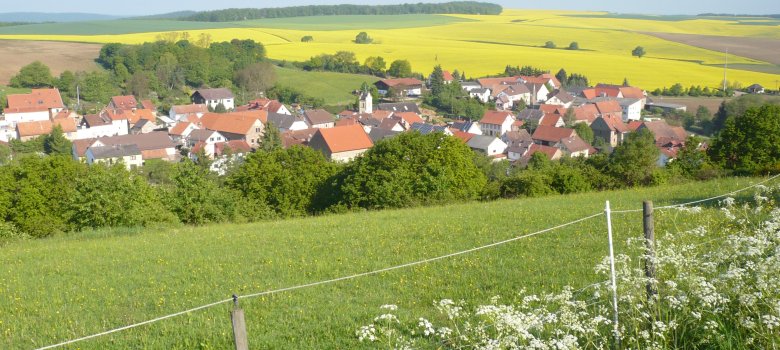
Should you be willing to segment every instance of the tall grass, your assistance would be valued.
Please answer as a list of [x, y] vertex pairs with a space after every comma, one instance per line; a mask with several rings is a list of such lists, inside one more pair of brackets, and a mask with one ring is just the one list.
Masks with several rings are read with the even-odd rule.
[[[655, 200], [658, 205], [681, 202], [731, 191], [759, 180], [740, 177], [709, 182], [621, 191], [349, 214], [244, 225], [160, 228], [140, 231], [112, 230], [12, 243], [0, 250], [0, 348], [21, 349], [47, 345], [176, 312], [230, 297], [359, 273], [454, 252], [532, 232], [602, 211], [606, 200], [610, 200], [614, 209], [636, 209], [645, 198]], [[507, 295], [523, 288], [530, 293], [558, 292], [566, 285], [578, 288], [604, 280], [592, 270], [606, 253], [606, 228], [603, 216], [570, 227], [498, 247], [428, 264], [353, 280], [241, 301], [247, 317], [250, 344], [254, 348], [374, 348], [372, 344], [360, 343], [354, 335], [355, 328], [374, 317], [376, 305], [398, 304], [401, 317], [435, 312], [432, 301], [447, 298], [486, 302], [494, 295]], [[228, 313], [228, 304], [79, 343], [77, 349], [127, 348], [206, 349], [231, 347], [232, 338]], [[641, 236], [641, 214], [627, 214], [615, 218], [616, 241]], [[696, 222], [662, 220], [657, 223], [659, 233], [696, 227]], [[624, 244], [617, 244], [617, 253], [635, 253]]]

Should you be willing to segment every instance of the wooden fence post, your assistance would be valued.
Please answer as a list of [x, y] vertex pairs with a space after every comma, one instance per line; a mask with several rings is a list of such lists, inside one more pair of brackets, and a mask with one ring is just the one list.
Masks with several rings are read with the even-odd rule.
[[647, 250], [644, 257], [645, 270], [645, 274], [648, 279], [646, 286], [647, 296], [648, 302], [654, 301], [657, 295], [656, 280], [655, 251], [654, 223], [653, 218], [653, 205], [652, 201], [643, 201], [643, 225], [644, 229], [645, 243]]
[[238, 298], [235, 294], [233, 295], [234, 307], [231, 311], [231, 316], [234, 339], [235, 347], [236, 350], [249, 350], [248, 344], [246, 326], [245, 321], [244, 314], [242, 309], [238, 307]]

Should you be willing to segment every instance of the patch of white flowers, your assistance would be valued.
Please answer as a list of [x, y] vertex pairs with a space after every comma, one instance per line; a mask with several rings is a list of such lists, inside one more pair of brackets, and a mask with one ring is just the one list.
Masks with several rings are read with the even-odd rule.
[[[619, 336], [622, 348], [633, 349], [705, 348], [742, 348], [771, 349], [780, 347], [780, 209], [775, 209], [776, 187], [759, 186], [749, 205], [730, 197], [719, 201], [720, 210], [705, 212], [699, 207], [676, 210], [679, 215], [707, 215], [705, 224], [690, 230], [666, 234], [656, 242], [656, 279], [647, 280], [639, 258], [623, 254], [616, 256], [619, 304]], [[472, 306], [463, 301], [444, 299], [433, 303], [445, 325], [438, 325], [426, 318], [418, 318], [416, 323], [407, 324], [396, 317], [396, 305], [382, 306], [383, 313], [357, 331], [358, 340], [384, 348], [403, 349], [419, 348], [468, 349], [608, 349], [614, 344], [611, 302], [611, 285], [602, 283], [577, 291], [567, 287], [558, 293], [534, 295], [521, 291], [513, 303], [501, 303], [499, 297], [494, 297], [489, 304]], [[628, 239], [628, 245], [639, 252], [646, 251], [644, 239]], [[606, 257], [594, 270], [608, 279], [609, 261]], [[654, 298], [648, 298], [645, 291], [648, 283], [658, 291]]]

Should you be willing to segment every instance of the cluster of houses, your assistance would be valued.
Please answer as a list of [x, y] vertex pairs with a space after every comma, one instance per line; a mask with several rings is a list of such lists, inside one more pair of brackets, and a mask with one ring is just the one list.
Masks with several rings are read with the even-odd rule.
[[[415, 102], [380, 103], [375, 107], [370, 92], [361, 92], [357, 110], [346, 110], [336, 115], [322, 109], [304, 109], [299, 106], [287, 106], [275, 100], [260, 98], [238, 106], [231, 91], [223, 88], [198, 90], [193, 93], [191, 104], [172, 106], [166, 115], [162, 115], [149, 100], [138, 101], [134, 96], [114, 96], [105, 108], [96, 114], [80, 115], [66, 108], [57, 89], [34, 89], [28, 94], [9, 95], [5, 114], [0, 120], [0, 141], [7, 142], [12, 139], [27, 140], [50, 133], [58, 125], [67, 138], [73, 141], [73, 158], [90, 163], [122, 163], [129, 167], [139, 166], [150, 160], [177, 161], [186, 156], [194, 158], [204, 156], [217, 160], [241, 156], [258, 148], [268, 127], [279, 129], [283, 146], [303, 145], [321, 151], [329, 160], [347, 162], [363, 154], [377, 142], [404, 132], [416, 131], [423, 134], [438, 132], [457, 138], [473, 149], [496, 159], [524, 163], [535, 153], [540, 152], [553, 160], [563, 157], [588, 157], [599, 151], [581, 138], [573, 128], [566, 128], [573, 123], [584, 123], [611, 148], [620, 144], [628, 133], [647, 127], [656, 137], [656, 144], [664, 156], [661, 162], [665, 164], [685, 142], [686, 133], [682, 128], [670, 126], [663, 121], [641, 121], [641, 111], [648, 101], [645, 92], [638, 88], [600, 84], [592, 88], [565, 91], [554, 76], [546, 74], [534, 77], [487, 78], [461, 84], [474, 97], [496, 104], [496, 109], [487, 111], [480, 121], [458, 120], [433, 125], [430, 111], [423, 112]], [[407, 98], [421, 96], [426, 84], [418, 79], [383, 79], [375, 84], [381, 92], [399, 94]], [[514, 112], [521, 100], [529, 108]], [[227, 113], [212, 113], [220, 104]], [[445, 80], [452, 81], [452, 76], [445, 71]]]

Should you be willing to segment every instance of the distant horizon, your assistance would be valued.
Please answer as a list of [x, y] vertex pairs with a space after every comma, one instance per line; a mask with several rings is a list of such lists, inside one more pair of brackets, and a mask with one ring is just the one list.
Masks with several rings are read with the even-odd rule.
[[[259, 1], [243, 0], [224, 0], [215, 5], [214, 1], [192, 0], [184, 5], [180, 3], [173, 3], [162, 1], [140, 0], [130, 3], [109, 4], [103, 1], [93, 0], [84, 0], [65, 3], [60, 0], [40, 0], [33, 4], [17, 3], [12, 11], [0, 12], [0, 14], [25, 13], [70, 14], [75, 13], [122, 17], [133, 17], [155, 15], [185, 11], [207, 11], [234, 8], [262, 8], [316, 5], [365, 4], [357, 1], [306, 0], [289, 0], [282, 6], [276, 6]], [[739, 2], [716, 1], [705, 3], [693, 2], [695, 3], [667, 0], [658, 0], [651, 6], [616, 0], [607, 0], [594, 4], [571, 0], [559, 0], [552, 3], [544, 3], [537, 5], [524, 1], [484, 1], [499, 4], [506, 9], [523, 10], [562, 10], [606, 12], [624, 14], [663, 15], [686, 15], [690, 16], [707, 13], [746, 15], [765, 15], [780, 14], [780, 3], [773, 0], [755, 0]], [[449, 2], [447, 1], [417, 1], [380, 0], [372, 3], [380, 5], [422, 2], [426, 3]], [[139, 8], [149, 9], [140, 13], [135, 12]], [[51, 11], [39, 11], [42, 7]]]

